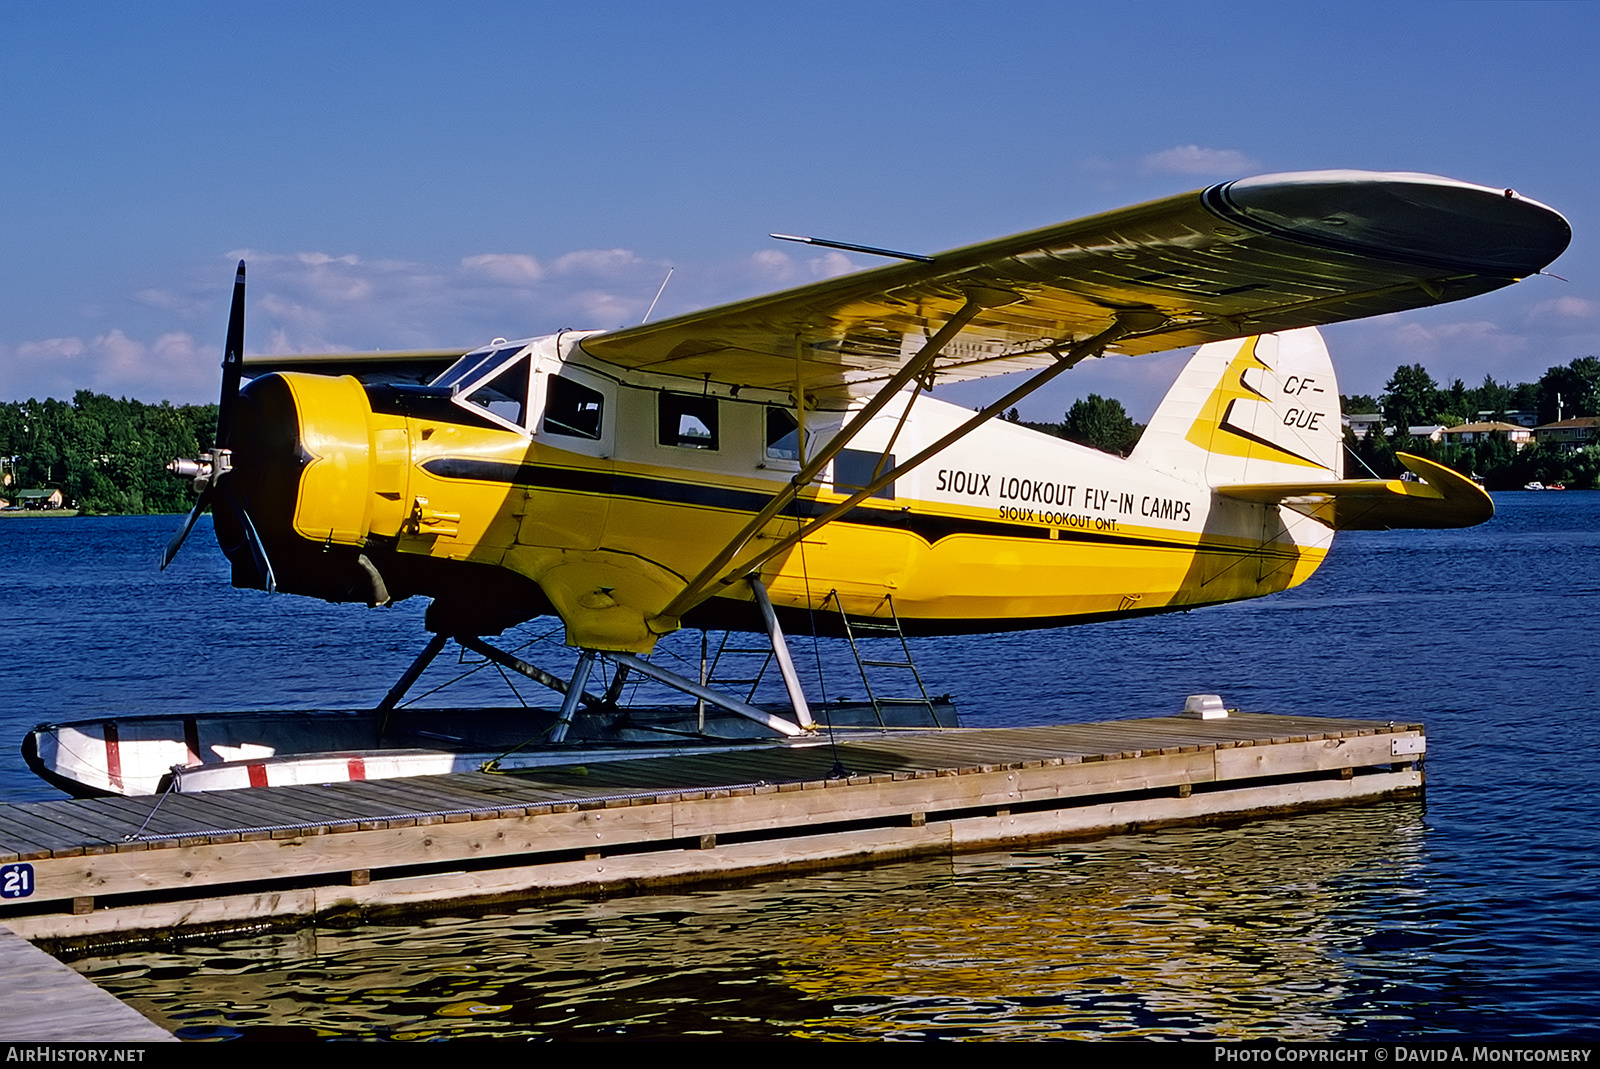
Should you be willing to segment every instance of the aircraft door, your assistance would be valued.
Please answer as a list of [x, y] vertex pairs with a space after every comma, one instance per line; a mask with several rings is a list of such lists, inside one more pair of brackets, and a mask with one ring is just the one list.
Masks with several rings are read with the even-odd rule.
[[529, 447], [523, 482], [525, 498], [516, 540], [521, 545], [592, 551], [600, 546], [609, 514], [614, 468], [611, 459], [616, 401], [612, 384], [563, 366], [559, 371], [535, 373], [534, 409], [530, 424], [535, 436]]

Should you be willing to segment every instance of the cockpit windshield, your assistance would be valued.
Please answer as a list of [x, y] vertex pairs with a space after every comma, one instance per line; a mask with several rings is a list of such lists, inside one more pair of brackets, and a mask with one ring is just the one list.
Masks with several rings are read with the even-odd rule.
[[430, 384], [435, 387], [446, 386], [457, 392], [464, 386], [478, 381], [488, 376], [491, 370], [509, 361], [526, 346], [520, 343], [487, 348], [468, 353], [460, 358]]
[[527, 433], [526, 425], [531, 358], [523, 354], [527, 346], [522, 342], [509, 344], [498, 340], [494, 345], [464, 355], [433, 382], [430, 388], [449, 389], [452, 402], [469, 410], [488, 414], [500, 425]]

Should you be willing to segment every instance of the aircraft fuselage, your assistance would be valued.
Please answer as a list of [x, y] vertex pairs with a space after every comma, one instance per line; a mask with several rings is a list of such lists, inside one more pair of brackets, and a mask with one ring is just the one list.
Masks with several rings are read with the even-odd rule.
[[[660, 608], [801, 469], [800, 416], [792, 395], [620, 369], [584, 355], [576, 332], [471, 353], [432, 387], [363, 386], [356, 378], [287, 373], [259, 378], [243, 391], [234, 462], [282, 589], [336, 600], [377, 601], [419, 594], [435, 599], [430, 626], [459, 633], [487, 633], [553, 610], [565, 621], [571, 644], [603, 650], [649, 650]], [[1196, 473], [1123, 459], [998, 420], [984, 425], [764, 564], [758, 572], [790, 628], [836, 629], [838, 614], [886, 616], [885, 595], [911, 634], [1008, 630], [1150, 613], [1259, 596], [1299, 584], [1316, 569], [1331, 542], [1331, 529], [1290, 509], [1223, 498]], [[899, 395], [744, 550], [746, 560], [965, 421], [970, 412], [922, 395], [902, 422], [910, 392]], [[760, 628], [747, 583], [731, 583], [684, 617], [688, 625]], [[825, 446], [861, 401], [837, 397], [810, 401], [804, 413], [805, 456]]]

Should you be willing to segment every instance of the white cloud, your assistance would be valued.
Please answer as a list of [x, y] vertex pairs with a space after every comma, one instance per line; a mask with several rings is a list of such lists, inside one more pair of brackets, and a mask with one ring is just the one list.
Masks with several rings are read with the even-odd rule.
[[1526, 350], [1529, 341], [1524, 336], [1507, 332], [1498, 324], [1487, 321], [1472, 321], [1436, 324], [1409, 321], [1396, 324], [1390, 333], [1395, 353], [1412, 355], [1413, 359], [1401, 362], [1416, 362], [1419, 358], [1432, 355], [1450, 355], [1456, 352], [1470, 351], [1495, 357], [1507, 357]]
[[16, 356], [26, 359], [69, 359], [81, 355], [85, 350], [85, 344], [81, 339], [73, 337], [66, 338], [52, 338], [35, 341], [22, 342], [17, 347]]
[[1259, 169], [1259, 162], [1239, 151], [1230, 149], [1213, 149], [1191, 144], [1174, 147], [1145, 155], [1140, 162], [1144, 172], [1188, 175], [1211, 176], [1243, 175]]
[[148, 345], [130, 339], [118, 328], [96, 338], [89, 347], [96, 357], [96, 375], [103, 380], [116, 381], [138, 376], [145, 368], [145, 360], [152, 352]]
[[352, 254], [336, 257], [318, 252], [303, 252], [296, 255], [296, 259], [305, 264], [318, 267], [335, 264], [342, 264], [348, 266], [356, 266], [359, 262], [358, 258]]
[[[1477, 299], [1470, 305], [1447, 305], [1400, 315], [1341, 323], [1323, 329], [1337, 371], [1341, 392], [1378, 395], [1398, 365], [1422, 364], [1439, 383], [1447, 384], [1458, 378], [1476, 387], [1487, 376], [1498, 382], [1533, 382], [1548, 368], [1600, 350], [1600, 318], [1581, 318], [1588, 301], [1563, 296], [1560, 309], [1522, 300], [1525, 290], [1518, 289]], [[1487, 316], [1470, 319], [1451, 319], [1470, 310]]]
[[573, 304], [584, 312], [584, 322], [598, 326], [619, 326], [627, 324], [629, 320], [640, 318], [641, 314], [637, 306], [638, 302], [630, 295], [621, 295], [605, 291], [596, 290], [573, 294]]
[[22, 342], [8, 352], [0, 347], [0, 396], [69, 398], [80, 388], [114, 396], [129, 396], [151, 401], [173, 398], [190, 401], [211, 399], [217, 388], [220, 347], [210, 350], [198, 346], [189, 334], [169, 331], [150, 344], [130, 336], [119, 328], [86, 340], [74, 337]]
[[841, 276], [861, 268], [851, 261], [844, 253], [835, 251], [823, 254], [810, 260], [810, 268], [817, 279]]
[[[85, 316], [96, 325], [33, 339], [0, 338], [0, 398], [69, 397], [78, 389], [178, 402], [214, 400], [234, 262], [242, 257], [250, 268], [245, 347], [248, 353], [299, 353], [474, 346], [498, 337], [525, 338], [565, 328], [613, 328], [641, 321], [670, 265], [626, 248], [580, 249], [538, 257], [531, 251], [483, 252], [436, 263], [367, 258], [356, 253], [235, 251], [223, 260], [184, 265], [131, 291], [91, 295], [94, 308], [119, 309], [122, 317]], [[1600, 349], [1600, 302], [1573, 287], [1521, 289], [1458, 308], [1444, 307], [1328, 328], [1329, 341], [1345, 392], [1377, 392], [1397, 365], [1422, 362], [1440, 379], [1528, 381], [1548, 367]], [[765, 246], [722, 261], [678, 264], [652, 317], [652, 321], [878, 265], [834, 250]], [[1059, 391], [1022, 407], [1036, 418], [1058, 418], [1074, 395], [1089, 390], [1119, 397], [1131, 412], [1149, 411], [1166, 387], [1167, 364], [1147, 359], [1096, 361], [1064, 379]], [[1250, 164], [1239, 155], [1188, 146], [1153, 155], [1175, 166]]]
[[604, 250], [578, 250], [561, 256], [554, 261], [554, 273], [561, 275], [585, 275], [605, 277], [616, 277], [622, 275], [631, 275], [648, 263], [631, 251], [623, 249]]
[[1595, 301], [1580, 297], [1567, 295], [1537, 304], [1530, 310], [1531, 317], [1536, 320], [1548, 317], [1567, 320], [1585, 320], [1594, 319], [1600, 311], [1600, 305]]
[[527, 285], [540, 281], [545, 275], [544, 269], [534, 257], [524, 254], [481, 254], [461, 259], [461, 266], [464, 273], [483, 277], [492, 281], [513, 285]]
[[[472, 346], [496, 336], [527, 337], [567, 327], [614, 327], [640, 321], [669, 266], [618, 248], [577, 250], [545, 261], [527, 252], [493, 252], [466, 256], [454, 263], [432, 264], [312, 251], [233, 250], [226, 258], [228, 268], [240, 258], [247, 262], [246, 353], [302, 353]], [[15, 341], [0, 346], [0, 396], [70, 396], [79, 388], [152, 400], [203, 401], [214, 398], [233, 272], [214, 263], [189, 267], [184, 276], [147, 286], [132, 296], [147, 312], [142, 320], [170, 328], [158, 334], [114, 322], [94, 337], [66, 336]], [[728, 299], [717, 291], [699, 304]], [[702, 279], [717, 276], [714, 268], [699, 270]], [[119, 298], [109, 294], [102, 303], [113, 307]]]
[[[301, 353], [474, 346], [498, 337], [530, 337], [565, 328], [610, 328], [640, 322], [666, 275], [669, 263], [621, 249], [578, 249], [541, 258], [530, 251], [487, 252], [435, 263], [309, 252], [234, 251], [225, 261], [185, 266], [130, 293], [95, 295], [96, 306], [125, 309], [128, 319], [106, 321], [97, 330], [30, 339], [0, 338], [0, 398], [69, 397], [79, 388], [155, 401], [202, 402], [215, 399], [234, 260], [243, 257], [249, 268], [246, 338], [247, 353]], [[1472, 306], [1472, 320], [1448, 318], [1468, 310], [1445, 308], [1330, 327], [1328, 338], [1345, 392], [1377, 392], [1398, 364], [1424, 363], [1440, 381], [1529, 380], [1551, 366], [1600, 349], [1600, 302], [1569, 291], [1530, 290]], [[718, 262], [679, 264], [651, 318], [655, 320], [871, 267], [839, 251], [764, 247]], [[1059, 418], [1074, 396], [1089, 391], [1117, 396], [1131, 411], [1147, 414], [1166, 387], [1168, 364], [1146, 359], [1097, 361], [1064, 378], [1060, 389], [1022, 407], [1035, 418]], [[1539, 294], [1541, 302], [1516, 300], [1523, 292]], [[973, 385], [975, 404], [986, 386]]]
[[832, 250], [818, 254], [797, 257], [778, 249], [763, 249], [749, 256], [746, 262], [752, 276], [773, 285], [795, 285], [838, 276], [862, 269], [860, 265], [854, 262], [842, 252]]

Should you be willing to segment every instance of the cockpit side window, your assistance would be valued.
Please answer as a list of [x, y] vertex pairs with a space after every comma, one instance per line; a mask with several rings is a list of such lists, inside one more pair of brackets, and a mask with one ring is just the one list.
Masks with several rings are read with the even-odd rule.
[[468, 401], [519, 427], [524, 426], [526, 421], [530, 363], [526, 358], [515, 362], [486, 383], [482, 384], [467, 397]]
[[527, 435], [531, 357], [524, 353], [525, 343], [508, 344], [498, 339], [495, 347], [466, 354], [430, 384], [429, 391], [448, 391], [450, 402], [468, 412], [487, 419], [489, 423]]
[[[892, 471], [897, 461], [894, 454], [883, 455], [873, 450], [857, 450], [845, 448], [840, 450], [834, 460], [833, 479], [837, 493], [851, 494], [870, 485], [884, 471]], [[873, 493], [871, 497], [893, 499], [895, 495], [895, 483], [891, 481]]]
[[547, 378], [546, 401], [542, 427], [545, 432], [558, 435], [599, 441], [602, 433], [603, 397], [601, 393], [568, 378], [552, 374]]
[[798, 422], [794, 414], [787, 409], [778, 407], [766, 407], [766, 420], [765, 451], [768, 458], [787, 460], [800, 460], [800, 436]]
[[719, 449], [718, 405], [715, 397], [676, 394], [663, 392], [658, 395], [658, 440], [661, 445], [712, 450]]

